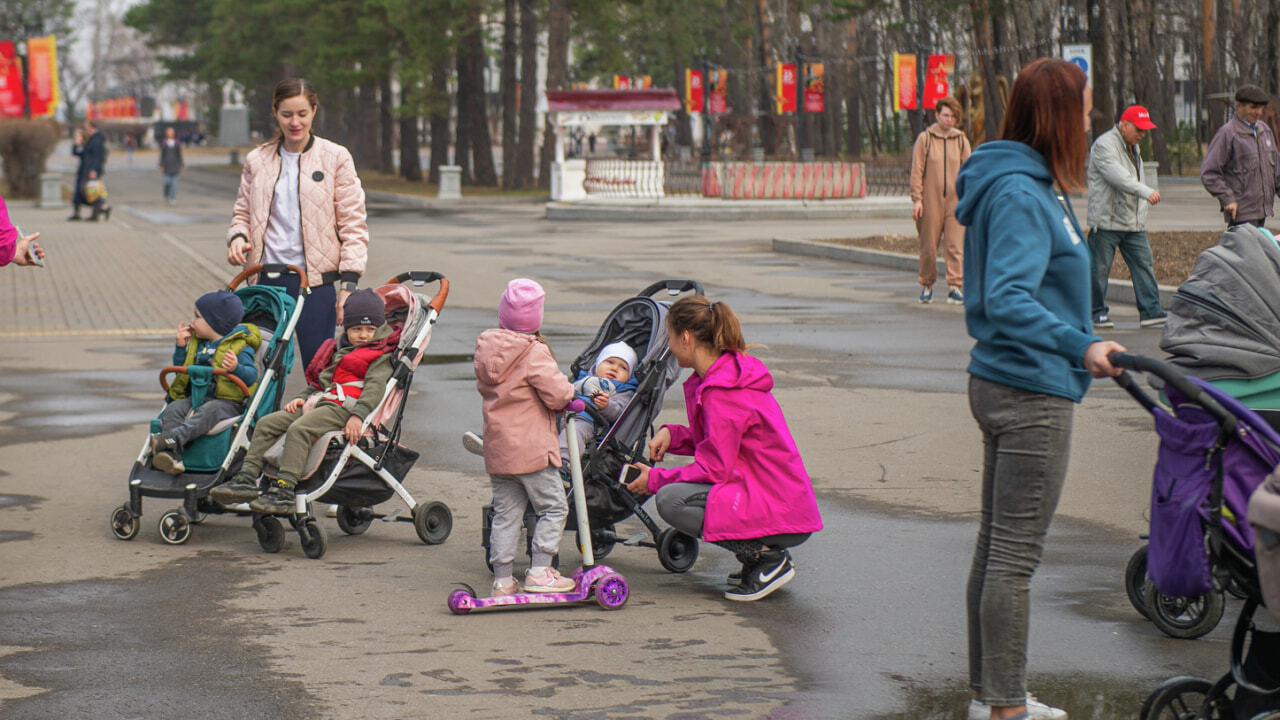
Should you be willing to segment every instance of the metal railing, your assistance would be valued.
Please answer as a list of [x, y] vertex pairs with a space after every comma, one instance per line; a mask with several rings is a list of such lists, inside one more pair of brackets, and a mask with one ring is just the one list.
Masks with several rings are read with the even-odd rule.
[[911, 159], [898, 157], [870, 157], [861, 159], [865, 166], [867, 185], [867, 195], [872, 196], [882, 196], [905, 195], [909, 194]]

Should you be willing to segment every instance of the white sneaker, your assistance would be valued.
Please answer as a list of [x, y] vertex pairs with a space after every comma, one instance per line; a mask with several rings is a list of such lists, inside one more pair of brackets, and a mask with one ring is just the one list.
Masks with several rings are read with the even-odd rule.
[[[1032, 695], [1028, 694], [1026, 701], [1027, 710], [1025, 716], [1030, 720], [1067, 720], [1068, 716], [1064, 710], [1052, 707], [1038, 701]], [[991, 707], [975, 698], [971, 698], [968, 709], [968, 720], [991, 720]]]
[[484, 454], [484, 448], [483, 439], [479, 436], [472, 432], [468, 431], [462, 434], [462, 443], [465, 449], [473, 454], [483, 456]]

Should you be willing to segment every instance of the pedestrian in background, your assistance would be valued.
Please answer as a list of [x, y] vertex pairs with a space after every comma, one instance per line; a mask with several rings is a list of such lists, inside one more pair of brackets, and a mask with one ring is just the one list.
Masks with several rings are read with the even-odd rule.
[[[347, 148], [314, 135], [312, 125], [319, 103], [315, 89], [304, 79], [294, 78], [278, 82], [273, 94], [272, 111], [277, 127], [277, 137], [249, 152], [245, 159], [239, 189], [227, 235], [227, 259], [233, 265], [281, 263], [304, 268], [311, 291], [296, 329], [302, 364], [305, 368], [322, 343], [335, 334], [335, 327], [342, 322], [342, 306], [364, 272], [367, 258], [368, 234], [364, 192]], [[257, 282], [286, 287], [292, 294], [298, 290], [297, 276], [283, 275], [277, 278], [260, 277]], [[342, 285], [335, 295], [335, 282]]]
[[910, 180], [910, 195], [913, 202], [913, 219], [916, 223], [920, 242], [919, 268], [919, 282], [922, 288], [919, 298], [921, 303], [931, 303], [933, 298], [933, 286], [937, 278], [937, 249], [941, 238], [946, 265], [946, 279], [948, 286], [947, 303], [963, 305], [963, 243], [964, 229], [955, 217], [956, 198], [955, 181], [961, 165], [970, 155], [971, 147], [965, 134], [956, 127], [962, 112], [960, 104], [950, 96], [937, 101], [936, 122], [919, 134], [914, 144]]
[[175, 204], [177, 197], [177, 178], [184, 166], [181, 145], [177, 139], [175, 128], [167, 127], [160, 147], [159, 168], [164, 177], [164, 195], [168, 204]]
[[1263, 228], [1266, 218], [1274, 214], [1274, 197], [1280, 186], [1280, 155], [1272, 129], [1260, 118], [1271, 97], [1261, 88], [1254, 85], [1244, 85], [1236, 91], [1233, 117], [1217, 131], [1210, 143], [1201, 166], [1202, 185], [1219, 201], [1227, 225], [1247, 223]]
[[104, 135], [96, 126], [93, 120], [86, 120], [81, 130], [76, 133], [72, 151], [79, 159], [72, 201], [73, 213], [68, 219], [72, 221], [80, 221], [80, 205], [87, 205], [93, 208], [91, 219], [97, 220], [103, 208], [96, 202], [90, 200], [86, 194], [85, 187], [88, 182], [99, 179], [103, 173], [106, 153]]
[[1042, 57], [1025, 66], [1014, 82], [998, 140], [979, 146], [959, 174], [957, 217], [965, 227], [966, 323], [975, 342], [968, 368], [970, 409], [983, 435], [982, 509], [966, 594], [971, 699], [967, 717], [973, 720], [1024, 718], [1066, 720], [1066, 713], [1029, 697], [1026, 686], [1030, 580], [1042, 557], [1045, 539], [1065, 481], [1074, 403], [1081, 401], [1093, 377], [1119, 374], [1106, 355], [1125, 348], [1094, 336], [1091, 329], [1089, 285], [1092, 262], [1067, 194], [1083, 189], [1091, 97], [1083, 70], [1066, 60]]
[[1097, 328], [1114, 328], [1106, 301], [1110, 273], [1117, 247], [1129, 268], [1142, 328], [1165, 325], [1166, 316], [1160, 305], [1159, 288], [1154, 274], [1152, 253], [1145, 228], [1150, 206], [1160, 203], [1160, 193], [1146, 184], [1139, 144], [1148, 131], [1156, 127], [1144, 106], [1132, 105], [1125, 110], [1116, 126], [1099, 136], [1090, 150], [1087, 171], [1088, 194], [1087, 223], [1089, 227], [1088, 243], [1093, 261], [1091, 292], [1093, 325]]

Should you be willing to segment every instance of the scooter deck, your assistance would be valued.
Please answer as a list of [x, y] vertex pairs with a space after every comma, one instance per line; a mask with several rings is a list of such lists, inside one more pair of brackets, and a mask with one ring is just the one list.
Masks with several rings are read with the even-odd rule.
[[620, 607], [626, 600], [628, 591], [623, 577], [607, 566], [598, 565], [591, 568], [577, 568], [573, 577], [576, 586], [573, 591], [561, 593], [543, 593], [525, 592], [499, 597], [477, 597], [471, 588], [453, 591], [448, 598], [449, 609], [456, 614], [465, 614], [475, 610], [517, 609], [558, 604], [577, 603], [593, 599], [598, 591], [597, 582], [608, 575], [613, 583], [608, 590], [613, 596], [600, 603], [606, 607], [615, 606]]

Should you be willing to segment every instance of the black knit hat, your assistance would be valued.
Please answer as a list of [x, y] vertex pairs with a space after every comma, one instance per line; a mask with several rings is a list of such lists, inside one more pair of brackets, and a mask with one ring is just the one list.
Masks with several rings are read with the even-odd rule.
[[195, 301], [195, 308], [214, 331], [223, 337], [231, 332], [243, 318], [243, 305], [241, 299], [233, 293], [225, 290], [219, 290], [203, 295]]
[[346, 300], [343, 306], [343, 326], [344, 330], [360, 325], [382, 326], [385, 321], [385, 304], [382, 298], [372, 289], [363, 289], [352, 293]]
[[1237, 91], [1234, 99], [1238, 102], [1243, 102], [1260, 105], [1265, 105], [1269, 103], [1271, 99], [1267, 92], [1260, 87], [1255, 85], [1243, 85]]

